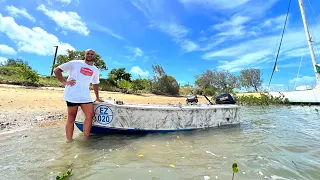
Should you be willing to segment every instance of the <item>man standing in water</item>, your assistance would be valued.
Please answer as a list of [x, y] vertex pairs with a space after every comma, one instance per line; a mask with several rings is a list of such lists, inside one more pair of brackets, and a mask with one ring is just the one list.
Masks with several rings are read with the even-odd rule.
[[[80, 106], [85, 114], [84, 129], [84, 136], [90, 136], [90, 132], [92, 124], [92, 120], [94, 116], [93, 104], [91, 96], [89, 87], [91, 82], [93, 85], [93, 89], [95, 93], [96, 99], [95, 101], [102, 102], [104, 101], [99, 98], [98, 85], [100, 82], [100, 71], [97, 67], [93, 65], [93, 61], [95, 57], [95, 51], [89, 49], [85, 51], [85, 60], [73, 60], [66, 63], [60, 65], [56, 68], [54, 70], [55, 75], [59, 81], [65, 85], [63, 96], [63, 100], [65, 100], [67, 105], [68, 116], [65, 128], [67, 141], [71, 141], [73, 136], [74, 128], [74, 124], [78, 109], [78, 106]], [[62, 75], [62, 71], [70, 75], [66, 81]]]

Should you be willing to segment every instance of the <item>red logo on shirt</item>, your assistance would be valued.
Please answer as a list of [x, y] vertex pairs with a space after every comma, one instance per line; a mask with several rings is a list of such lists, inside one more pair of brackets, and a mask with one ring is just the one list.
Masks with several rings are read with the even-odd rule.
[[93, 72], [90, 68], [88, 68], [82, 67], [80, 70], [81, 73], [86, 76], [92, 76]]

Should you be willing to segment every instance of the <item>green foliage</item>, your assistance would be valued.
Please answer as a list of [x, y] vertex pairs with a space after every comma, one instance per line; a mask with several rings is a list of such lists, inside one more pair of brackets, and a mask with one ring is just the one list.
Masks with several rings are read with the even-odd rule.
[[[56, 60], [56, 64], [54, 64], [53, 68], [54, 68], [64, 63], [68, 62], [72, 60], [84, 60], [85, 51], [79, 51], [67, 50], [67, 54], [63, 55], [61, 55], [57, 56]], [[108, 69], [104, 61], [99, 54], [96, 53], [96, 57], [94, 58], [93, 62], [96, 67], [102, 71]]]
[[27, 62], [26, 62], [21, 59], [8, 59], [5, 63], [0, 66], [0, 74], [7, 76], [14, 76], [33, 83], [39, 81], [39, 75], [29, 66]]
[[39, 82], [38, 82], [40, 86], [58, 87], [64, 87], [64, 86], [56, 77], [52, 76], [42, 76], [39, 78]]
[[233, 163], [232, 168], [233, 173], [232, 180], [234, 179], [234, 174], [238, 172], [238, 168], [237, 163]]
[[118, 87], [110, 82], [109, 79], [105, 79], [101, 78], [100, 81], [99, 88], [104, 91], [111, 91], [116, 92], [114, 91], [119, 91]]
[[239, 78], [242, 87], [243, 87], [247, 89], [252, 88], [257, 92], [259, 91], [257, 90], [261, 87], [263, 80], [262, 82], [261, 75], [261, 71], [258, 69], [251, 68], [249, 69], [245, 69], [241, 70]]
[[36, 73], [38, 72], [36, 72], [31, 69], [28, 69], [26, 66], [22, 68], [22, 75], [26, 80], [30, 80], [32, 82], [38, 82], [39, 80], [39, 75]]
[[239, 96], [235, 96], [237, 103], [244, 105], [256, 105], [260, 106], [277, 105], [285, 105], [290, 103], [287, 98], [284, 98], [284, 96], [276, 97], [274, 97], [270, 95], [266, 95], [262, 93], [260, 93], [260, 97], [256, 97], [252, 95], [246, 96], [247, 95]]
[[196, 89], [191, 86], [183, 86], [179, 88], [179, 94], [185, 96], [189, 95], [193, 95], [197, 94], [197, 89]]
[[232, 167], [233, 173], [237, 173], [238, 172], [238, 168], [237, 163], [233, 163]]
[[[216, 95], [227, 92], [231, 94], [238, 104], [249, 105], [266, 106], [268, 105], [289, 104], [288, 100], [283, 97], [274, 97], [261, 94], [258, 98], [252, 95], [248, 96], [236, 96], [233, 90], [240, 87], [239, 78], [243, 86], [249, 86], [242, 83], [246, 80], [247, 82], [249, 78], [243, 78], [250, 76], [247, 74], [259, 74], [255, 78], [259, 80], [260, 75], [260, 71], [246, 70], [242, 71], [241, 78], [236, 77], [227, 71], [209, 70], [202, 74], [196, 76], [195, 85], [195, 88], [188, 84], [181, 87], [173, 76], [167, 75], [161, 65], [152, 65], [154, 76], [150, 79], [138, 78], [131, 81], [131, 74], [126, 72], [124, 68], [112, 69], [108, 74], [108, 78], [106, 79], [101, 78], [99, 86], [101, 90], [112, 91], [120, 91], [125, 93], [150, 92], [163, 95], [178, 95], [203, 94], [209, 96], [213, 96], [213, 101]], [[42, 86], [54, 86], [65, 87], [54, 77], [40, 77], [28, 64], [21, 59], [9, 59], [0, 65], [0, 82], [23, 85]], [[59, 56], [60, 58], [59, 63], [63, 63], [73, 59], [81, 58], [84, 52], [69, 51], [68, 55]], [[259, 87], [260, 80], [258, 82], [256, 87]]]
[[138, 92], [136, 91], [147, 89], [150, 83], [147, 79], [138, 78], [132, 81], [132, 88], [133, 92]]
[[169, 95], [179, 95], [179, 91], [180, 87], [178, 83], [174, 77], [166, 74], [161, 65], [152, 65], [154, 73], [154, 76], [152, 84], [152, 93], [156, 94]]
[[126, 68], [121, 68], [117, 69], [115, 68], [111, 70], [108, 74], [108, 80], [107, 78], [108, 83], [109, 83], [114, 86], [118, 87], [118, 83], [123, 80], [125, 80], [129, 82], [131, 82], [131, 74], [126, 72], [125, 69]]
[[201, 93], [208, 96], [213, 96], [217, 95], [216, 90], [216, 89], [212, 87], [208, 87], [205, 89], [203, 89], [205, 90]]
[[10, 76], [15, 76], [20, 75], [24, 72], [22, 72], [22, 68], [20, 67], [16, 67], [4, 66], [0, 66], [0, 73], [1, 75]]
[[239, 87], [239, 84], [237, 78], [229, 72], [225, 70], [220, 70], [214, 69], [216, 70], [208, 70], [200, 75], [196, 75], [195, 78], [196, 78], [195, 85], [196, 85], [201, 89], [212, 95], [216, 95], [222, 93], [232, 93], [234, 89]]
[[160, 65], [154, 64], [156, 65], [152, 65], [152, 67], [154, 74], [154, 80], [156, 83], [159, 79], [160, 78], [166, 75], [166, 74], [161, 65]]
[[129, 93], [131, 89], [132, 84], [128, 81], [124, 79], [122, 79], [122, 80], [118, 82], [118, 86], [121, 90], [121, 92], [125, 93]]
[[58, 176], [57, 175], [56, 180], [62, 180], [67, 178], [71, 176], [72, 176], [72, 170], [73, 169], [69, 170], [61, 175], [62, 176]]

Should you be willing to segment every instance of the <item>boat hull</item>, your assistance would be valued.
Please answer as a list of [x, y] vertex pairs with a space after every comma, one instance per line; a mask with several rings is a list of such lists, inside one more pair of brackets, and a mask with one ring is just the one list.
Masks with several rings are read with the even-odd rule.
[[[94, 116], [92, 124], [91, 133], [99, 134], [102, 133], [163, 133], [171, 132], [188, 131], [233, 124], [238, 124], [240, 120], [239, 117], [239, 105], [158, 105], [141, 105], [127, 104], [121, 105], [105, 102], [100, 103], [96, 102], [94, 104]], [[80, 131], [83, 131], [83, 125], [85, 117], [81, 109], [79, 107], [75, 124]]]
[[282, 96], [283, 98], [287, 98], [290, 103], [295, 104], [312, 104], [319, 105], [320, 103], [320, 90], [318, 89], [313, 89], [309, 90], [306, 90], [281, 92], [269, 92], [268, 94], [273, 96], [274, 97], [278, 97]]

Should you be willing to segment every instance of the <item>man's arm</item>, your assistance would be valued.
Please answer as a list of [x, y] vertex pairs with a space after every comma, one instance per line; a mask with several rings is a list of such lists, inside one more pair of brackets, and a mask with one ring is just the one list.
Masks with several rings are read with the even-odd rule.
[[93, 85], [93, 89], [96, 97], [96, 101], [100, 102], [104, 102], [104, 101], [100, 99], [99, 94], [99, 90], [98, 86], [100, 85], [97, 84], [93, 84], [92, 87]]
[[53, 71], [56, 77], [59, 81], [65, 85], [66, 82], [62, 75], [62, 71], [63, 72], [60, 68], [55, 68], [54, 71]]
[[67, 81], [63, 78], [62, 73], [63, 71], [59, 68], [58, 67], [53, 70], [55, 71], [53, 71], [56, 77], [62, 84], [66, 85], [70, 85], [72, 86], [76, 83], [75, 80]]

